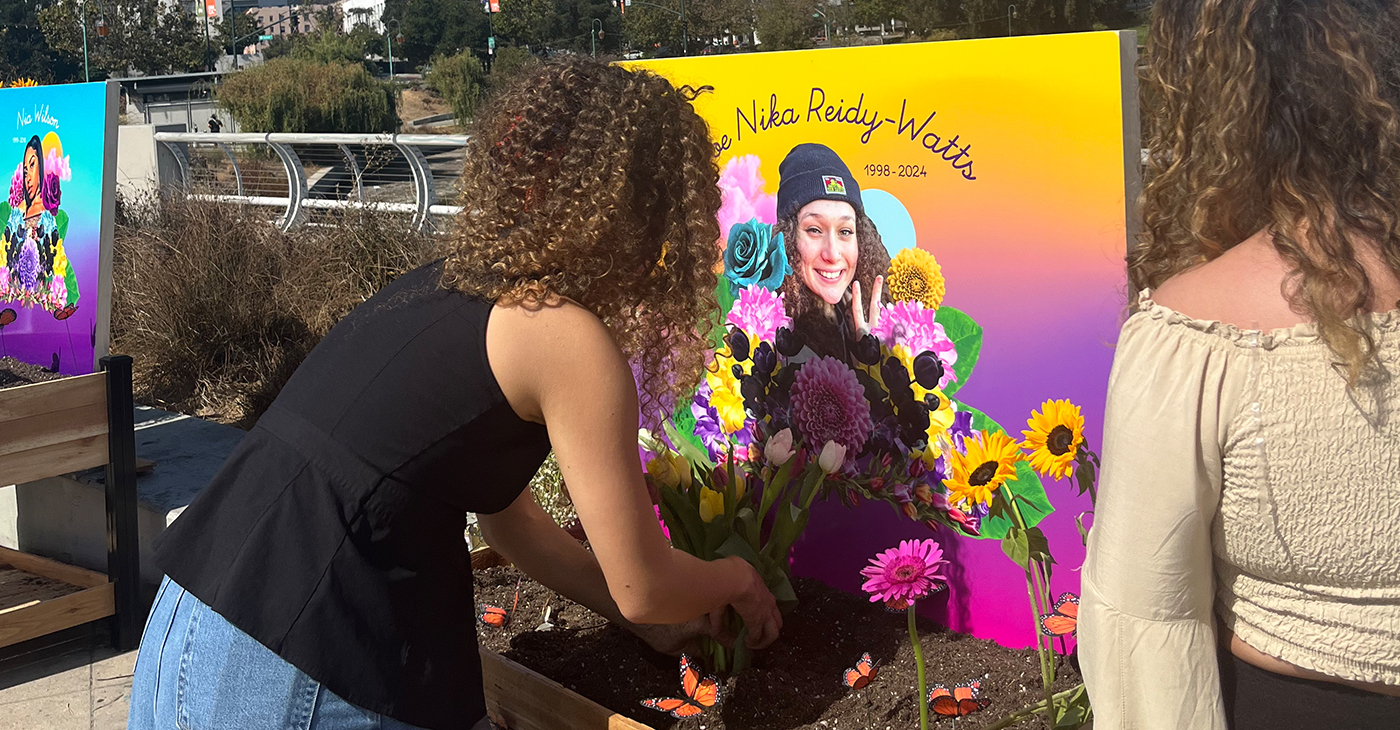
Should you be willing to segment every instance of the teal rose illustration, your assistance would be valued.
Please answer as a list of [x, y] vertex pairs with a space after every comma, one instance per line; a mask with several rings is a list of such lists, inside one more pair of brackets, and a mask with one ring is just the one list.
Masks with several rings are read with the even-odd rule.
[[746, 223], [732, 225], [724, 254], [725, 274], [737, 289], [756, 285], [775, 291], [780, 287], [785, 277], [793, 272], [787, 258], [782, 234], [772, 236], [772, 226], [754, 218]]

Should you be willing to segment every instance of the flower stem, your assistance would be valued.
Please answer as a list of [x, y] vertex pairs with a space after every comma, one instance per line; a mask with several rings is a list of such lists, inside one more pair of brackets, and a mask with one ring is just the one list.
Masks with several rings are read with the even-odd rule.
[[[1053, 708], [1053, 700], [1051, 687], [1053, 680], [1053, 660], [1046, 656], [1045, 646], [1038, 629], [1040, 612], [1038, 608], [1037, 594], [1038, 590], [1035, 574], [1039, 569], [1039, 561], [1032, 559], [1026, 571], [1026, 581], [1032, 612], [1032, 628], [1041, 669], [1042, 681], [1047, 707]], [[1013, 515], [1019, 528], [1024, 531], [1028, 528], [1014, 497], [1008, 500]], [[1053, 720], [1053, 712], [1049, 715]]]
[[920, 730], [928, 730], [927, 686], [926, 681], [925, 664], [916, 626], [915, 602], [911, 601], [907, 609], [909, 635], [916, 659], [918, 690], [918, 702], [920, 713]]
[[[992, 725], [988, 726], [985, 730], [1002, 730], [1014, 724], [1025, 717], [1046, 711], [1046, 705], [1043, 701], [1012, 713]], [[1053, 695], [1052, 699], [1057, 700], [1067, 699], [1080, 688], [1076, 687]]]

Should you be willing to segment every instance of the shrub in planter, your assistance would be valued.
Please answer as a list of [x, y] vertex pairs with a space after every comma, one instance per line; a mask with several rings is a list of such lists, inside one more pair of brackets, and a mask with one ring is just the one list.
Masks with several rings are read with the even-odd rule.
[[246, 132], [279, 132], [380, 133], [397, 131], [398, 123], [395, 93], [389, 84], [375, 79], [363, 65], [340, 61], [324, 62], [292, 56], [276, 58], [262, 65], [231, 74], [220, 84], [219, 101]]

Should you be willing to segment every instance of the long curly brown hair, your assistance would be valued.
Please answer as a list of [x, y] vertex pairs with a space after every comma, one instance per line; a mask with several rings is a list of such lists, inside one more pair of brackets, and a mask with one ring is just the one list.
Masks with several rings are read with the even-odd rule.
[[[844, 319], [850, 317], [850, 290], [840, 306], [829, 305], [810, 290], [795, 272], [786, 278], [780, 288], [788, 315], [794, 320], [794, 329], [804, 334], [810, 347], [819, 355], [844, 355], [842, 336], [839, 327], [848, 324]], [[863, 296], [869, 298], [876, 278], [887, 274], [891, 263], [891, 259], [874, 222], [862, 212], [857, 216], [856, 233], [858, 248], [855, 280], [860, 283]], [[783, 234], [787, 259], [796, 271], [800, 256], [797, 245], [797, 213], [776, 222], [772, 235]], [[888, 292], [882, 291], [882, 301], [889, 303]]]
[[546, 63], [504, 90], [475, 122], [461, 185], [464, 207], [444, 265], [444, 285], [496, 301], [537, 306], [568, 297], [600, 317], [639, 372], [639, 395], [644, 416], [653, 417], [700, 378], [706, 342], [699, 326], [715, 316], [719, 194], [717, 169], [707, 125], [691, 106], [695, 91], [677, 88], [653, 73], [580, 58]]
[[1274, 247], [1292, 270], [1283, 290], [1293, 308], [1313, 319], [1353, 385], [1375, 360], [1376, 346], [1367, 317], [1374, 291], [1357, 254], [1358, 246], [1376, 245], [1390, 268], [1400, 274], [1400, 62], [1396, 3], [1383, 0], [1159, 0], [1154, 7], [1142, 96], [1149, 176], [1144, 191], [1142, 244], [1129, 255], [1129, 280], [1136, 289], [1154, 288], [1178, 272], [1214, 258], [1263, 229], [1272, 233]]

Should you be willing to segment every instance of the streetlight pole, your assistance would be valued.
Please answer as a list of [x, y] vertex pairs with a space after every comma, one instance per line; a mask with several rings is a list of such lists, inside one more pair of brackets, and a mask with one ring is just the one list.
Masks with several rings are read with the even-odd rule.
[[[394, 58], [392, 45], [393, 43], [393, 34], [399, 32], [400, 22], [397, 18], [385, 21], [385, 33], [388, 46], [390, 81], [392, 83], [395, 77], [394, 68]], [[393, 33], [391, 33], [390, 29], [391, 23], [393, 28]]]
[[80, 0], [81, 6], [81, 24], [83, 43], [84, 73], [85, 77], [85, 82], [90, 82], [90, 76], [88, 54], [88, 46], [86, 26], [86, 4], [85, 0]]
[[596, 59], [596, 40], [602, 36], [602, 22], [600, 19], [594, 18], [591, 24], [591, 39], [592, 57]]
[[1009, 5], [1007, 18], [1008, 24], [1008, 37], [1013, 35], [1011, 20], [1016, 16], [1016, 5]]
[[822, 20], [824, 28], [824, 36], [829, 45], [831, 45], [831, 41], [829, 33], [829, 26], [827, 16], [819, 8], [814, 11], [813, 18], [820, 17]]

